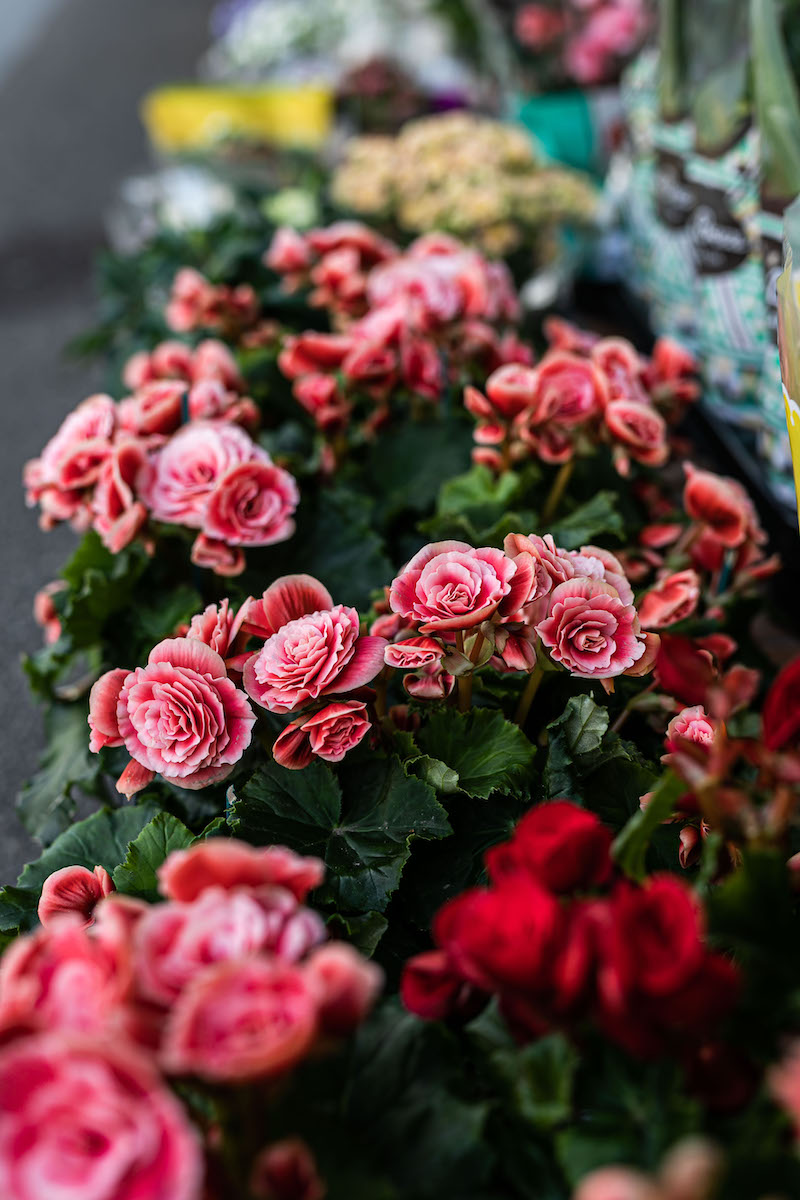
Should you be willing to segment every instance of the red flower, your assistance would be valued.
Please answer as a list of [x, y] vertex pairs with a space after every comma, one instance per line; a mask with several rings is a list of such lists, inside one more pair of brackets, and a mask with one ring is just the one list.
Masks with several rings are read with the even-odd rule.
[[599, 886], [607, 882], [611, 873], [610, 850], [612, 835], [594, 814], [566, 800], [556, 800], [533, 809], [521, 819], [511, 840], [490, 850], [486, 857], [488, 871], [493, 883], [500, 884], [527, 875], [555, 893], [568, 893], [578, 889]]
[[800, 749], [800, 656], [781, 670], [768, 691], [763, 708], [763, 738], [767, 748], [774, 751], [794, 749]]

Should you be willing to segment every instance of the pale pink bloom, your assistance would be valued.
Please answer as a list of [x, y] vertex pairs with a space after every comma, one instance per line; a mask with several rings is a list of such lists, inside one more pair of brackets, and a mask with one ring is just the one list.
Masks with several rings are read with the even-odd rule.
[[306, 976], [316, 996], [322, 1033], [338, 1037], [348, 1036], [363, 1022], [380, 992], [383, 982], [383, 971], [375, 964], [365, 959], [352, 945], [339, 941], [331, 941], [314, 950], [305, 965]]
[[298, 961], [325, 938], [325, 925], [317, 914], [300, 906], [291, 891], [278, 887], [267, 887], [255, 890], [210, 887], [190, 903], [168, 902], [152, 906], [135, 929], [135, 957], [137, 985], [148, 1000], [169, 1007], [198, 974], [214, 963], [246, 958], [266, 952], [289, 962]]
[[211, 538], [201, 532], [196, 538], [192, 546], [190, 557], [191, 562], [196, 566], [210, 569], [216, 574], [223, 577], [234, 577], [241, 574], [244, 570], [246, 565], [244, 551], [239, 547], [233, 547], [220, 540]]
[[256, 1156], [250, 1178], [249, 1187], [255, 1200], [324, 1200], [327, 1190], [324, 1182], [319, 1176], [314, 1158], [306, 1144], [298, 1138], [289, 1138], [269, 1145]]
[[0, 1050], [0, 1194], [7, 1200], [201, 1200], [203, 1168], [200, 1140], [175, 1096], [166, 1088], [146, 1058], [128, 1046], [52, 1034], [23, 1039]]
[[125, 788], [134, 783], [141, 787], [157, 772], [180, 788], [197, 789], [226, 778], [249, 744], [255, 717], [246, 698], [227, 676], [224, 660], [204, 643], [192, 638], [179, 638], [162, 640], [149, 654], [147, 666], [122, 675], [120, 670], [106, 674], [92, 689], [89, 720], [93, 733], [92, 746], [115, 744], [120, 737], [140, 770], [124, 780]]
[[697, 705], [682, 709], [669, 723], [666, 733], [666, 742], [667, 748], [672, 750], [679, 749], [681, 739], [690, 741], [701, 746], [711, 746], [714, 740], [716, 732], [716, 726], [713, 720], [707, 716], [703, 705]]
[[665, 1200], [660, 1191], [648, 1177], [639, 1171], [623, 1166], [610, 1166], [596, 1169], [584, 1178], [573, 1195], [572, 1200]]
[[446, 541], [427, 545], [410, 560], [392, 583], [389, 600], [392, 610], [420, 625], [422, 633], [470, 628], [497, 614], [501, 616], [513, 613], [528, 600], [532, 578], [532, 561], [524, 554], [513, 560], [502, 551], [490, 547], [474, 548], [463, 542]]
[[305, 271], [311, 264], [311, 255], [305, 238], [293, 228], [284, 226], [276, 230], [271, 243], [263, 259], [266, 266], [280, 274], [292, 274]]
[[407, 255], [374, 268], [370, 273], [367, 288], [368, 301], [372, 307], [380, 307], [388, 303], [402, 301], [405, 308], [406, 320], [415, 331], [426, 331], [451, 321], [464, 310], [465, 297], [451, 271], [440, 268], [441, 258], [435, 257], [414, 260]]
[[251, 599], [246, 600], [237, 610], [231, 606], [228, 598], [224, 598], [218, 605], [208, 605], [203, 612], [192, 617], [186, 636], [203, 642], [223, 658], [227, 658], [231, 648], [239, 633]]
[[43, 528], [49, 529], [59, 522], [69, 520], [80, 532], [88, 527], [91, 517], [86, 490], [95, 484], [105, 461], [111, 452], [111, 443], [116, 427], [116, 406], [108, 395], [94, 395], [85, 401], [65, 419], [58, 431], [45, 446], [40, 456], [25, 465], [23, 473], [27, 505], [32, 506], [38, 504], [41, 510], [40, 523]]
[[573, 675], [586, 678], [611, 678], [625, 672], [645, 655], [646, 643], [642, 636], [636, 609], [622, 600], [616, 590], [608, 583], [583, 577], [577, 577], [557, 586], [552, 593], [550, 615], [536, 626], [542, 642], [549, 650], [552, 658], [567, 668]]
[[95, 866], [93, 872], [79, 864], [62, 868], [50, 874], [43, 884], [38, 907], [38, 917], [43, 926], [50, 924], [54, 918], [66, 913], [75, 913], [82, 917], [85, 925], [92, 923], [95, 908], [101, 899], [109, 895], [115, 889], [110, 876], [103, 866]]
[[[251, 698], [271, 712], [285, 713], [298, 709], [322, 696], [345, 693], [368, 684], [382, 668], [386, 640], [372, 636], [359, 636], [359, 619], [356, 610], [343, 605], [308, 613], [289, 621], [269, 637], [262, 648], [248, 660], [244, 667], [244, 686]], [[289, 594], [289, 603], [293, 601], [292, 584], [287, 581], [277, 581]]]
[[158, 870], [159, 886], [163, 895], [176, 901], [193, 901], [208, 888], [223, 889], [274, 887], [288, 889], [300, 903], [306, 898], [308, 892], [319, 886], [324, 877], [324, 864], [320, 859], [310, 856], [301, 856], [283, 846], [254, 847], [235, 839], [211, 838], [184, 850], [173, 851]]
[[616, 589], [624, 603], [633, 604], [634, 594], [624, 569], [618, 558], [606, 549], [590, 545], [580, 547], [579, 551], [568, 552], [575, 566], [575, 574], [604, 580]]
[[25, 1024], [34, 1027], [96, 1033], [108, 1029], [118, 1021], [121, 1008], [129, 998], [132, 978], [130, 948], [116, 930], [108, 928], [101, 935], [93, 929], [87, 929], [84, 914], [76, 912], [61, 915], [36, 931], [11, 943], [0, 961], [0, 1029]]
[[289, 769], [301, 769], [306, 766], [316, 757], [328, 762], [338, 762], [368, 734], [371, 728], [365, 703], [352, 700], [329, 704], [311, 716], [299, 718], [283, 730], [273, 745], [273, 755], [276, 762]]
[[649, 629], [661, 629], [686, 619], [694, 614], [698, 606], [700, 595], [700, 578], [694, 570], [687, 569], [664, 576], [643, 596], [638, 606], [640, 620], [643, 627]]
[[254, 958], [213, 965], [195, 977], [173, 1006], [167, 1022], [162, 1049], [162, 1066], [171, 1073], [196, 1075], [204, 1079], [233, 1082], [270, 1078], [284, 1074], [308, 1054], [318, 1034], [317, 1004], [314, 991], [302, 968], [274, 959]]
[[[225, 343], [217, 339], [210, 338], [200, 342], [191, 354], [188, 377], [192, 383], [208, 380], [217, 380], [227, 389], [239, 391], [243, 388], [243, 379], [231, 350]], [[159, 347], [154, 353], [154, 360], [159, 355]]]
[[257, 461], [246, 462], [232, 468], [218, 480], [215, 488], [209, 497], [203, 524], [203, 532], [212, 539], [223, 541], [229, 545], [256, 546], [271, 545], [291, 537], [296, 526], [292, 518], [299, 502], [299, 492], [293, 476], [272, 463], [267, 455]]
[[165, 311], [166, 322], [170, 329], [179, 333], [190, 331], [203, 322], [204, 314], [215, 304], [215, 288], [205, 277], [193, 268], [181, 268], [174, 279], [170, 298]]
[[179, 431], [156, 455], [154, 476], [148, 496], [152, 517], [157, 520], [198, 528], [202, 528], [210, 495], [224, 475], [234, 467], [254, 460], [269, 461], [268, 455], [255, 444], [246, 432], [237, 426], [223, 421], [194, 422]]
[[93, 526], [100, 535], [104, 545], [113, 553], [118, 553], [136, 537], [147, 521], [147, 509], [139, 497], [148, 493], [152, 474], [152, 468], [143, 442], [127, 439], [117, 443], [103, 465], [92, 498]]

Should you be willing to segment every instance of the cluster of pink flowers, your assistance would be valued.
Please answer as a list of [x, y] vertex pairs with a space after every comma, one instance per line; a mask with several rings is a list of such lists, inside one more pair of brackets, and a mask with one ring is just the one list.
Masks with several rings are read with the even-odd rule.
[[[307, 894], [323, 880], [324, 864], [281, 847], [258, 848], [219, 838], [170, 855], [157, 873], [164, 902], [152, 905], [114, 893], [104, 870], [66, 867], [46, 881], [39, 910], [42, 928], [15, 941], [0, 960], [0, 1191], [15, 1200], [34, 1200], [57, 1195], [65, 1200], [199, 1200], [203, 1196], [204, 1154], [215, 1153], [210, 1129], [207, 1146], [165, 1081], [169, 1076], [190, 1077], [225, 1087], [285, 1077], [298, 1063], [350, 1034], [365, 1018], [381, 986], [381, 972], [345, 943], [327, 941], [323, 920], [304, 904]], [[271, 1196], [265, 1185], [273, 1173], [309, 1165], [309, 1155], [294, 1141], [268, 1148], [253, 1166], [254, 1195]]]
[[294, 477], [274, 463], [248, 432], [258, 424], [258, 411], [252, 400], [242, 395], [243, 382], [230, 351], [221, 341], [206, 340], [193, 349], [177, 342], [164, 342], [151, 353], [139, 352], [125, 366], [124, 381], [133, 392], [117, 403], [108, 395], [93, 395], [68, 416], [38, 458], [25, 465], [26, 502], [40, 506], [42, 528], [67, 520], [79, 531], [94, 527], [109, 550], [116, 554], [139, 535], [148, 541], [149, 520], [179, 525], [198, 531], [192, 550], [192, 561], [224, 575], [238, 575], [245, 567], [245, 549], [284, 541], [294, 533], [293, 514], [300, 500]]
[[691, 1058], [706, 1041], [718, 1037], [718, 1025], [735, 1001], [739, 974], [731, 962], [705, 946], [703, 913], [692, 891], [673, 875], [655, 875], [642, 887], [614, 878], [610, 833], [593, 813], [561, 799], [534, 808], [520, 821], [511, 840], [486, 852], [489, 886], [470, 890], [445, 904], [433, 922], [434, 949], [408, 962], [401, 987], [406, 1007], [428, 1020], [479, 1010], [490, 995], [497, 995], [503, 1016], [522, 1041], [538, 1037], [554, 1029], [577, 1030], [587, 1018], [633, 1055], [650, 1058], [672, 1048]]
[[615, 675], [645, 675], [652, 667], [658, 648], [658, 636], [642, 632], [631, 588], [617, 559], [606, 550], [586, 545], [579, 551], [564, 551], [556, 546], [552, 536], [509, 534], [502, 550], [452, 541], [429, 544], [410, 560], [392, 583], [386, 608], [372, 624], [372, 632], [391, 639], [384, 654], [386, 665], [409, 672], [404, 678], [405, 691], [418, 698], [440, 698], [452, 691], [455, 675], [464, 675], [488, 660], [495, 669], [530, 672], [536, 667], [538, 648], [576, 677], [601, 680], [608, 689]]
[[618, 473], [628, 475], [631, 460], [647, 466], [661, 466], [668, 458], [667, 422], [662, 410], [674, 418], [697, 394], [694, 359], [676, 343], [668, 339], [659, 340], [650, 359], [643, 358], [625, 338], [597, 338], [556, 319], [547, 324], [551, 347], [537, 365], [511, 363], [497, 368], [488, 378], [483, 392], [469, 385], [464, 392], [465, 407], [476, 419], [474, 460], [498, 471], [534, 455], [544, 462], [562, 465], [577, 455], [589, 454], [600, 444], [610, 445]]
[[514, 27], [517, 40], [525, 50], [537, 56], [557, 56], [561, 73], [568, 79], [582, 85], [594, 85], [615, 80], [624, 64], [640, 46], [652, 23], [652, 10], [645, 0], [569, 0], [569, 3], [524, 3], [516, 10]]
[[[336, 333], [307, 332], [286, 339], [278, 361], [282, 371], [293, 383], [293, 394], [325, 434], [337, 434], [349, 424], [356, 399], [368, 402], [365, 430], [374, 432], [389, 417], [388, 395], [399, 388], [431, 402], [439, 399], [448, 385], [462, 380], [465, 370], [487, 372], [504, 363], [530, 361], [531, 353], [507, 327], [518, 315], [518, 304], [509, 273], [503, 263], [491, 262], [448, 235], [432, 234], [419, 238], [402, 254], [361, 225], [347, 222], [305, 236], [279, 230], [267, 259], [273, 267], [281, 263], [292, 285], [303, 275], [296, 268], [301, 248], [323, 236], [337, 245], [310, 271], [318, 286], [313, 296], [328, 307]], [[321, 290], [317, 273], [328, 256], [354, 273]], [[378, 247], [366, 259], [364, 245]]]
[[194, 268], [184, 267], [175, 276], [165, 314], [166, 323], [173, 332], [185, 333], [200, 329], [211, 329], [219, 332], [224, 336], [235, 338], [244, 329], [251, 327], [257, 320], [259, 313], [259, 305], [254, 289], [248, 284], [240, 284], [233, 287], [225, 285], [215, 285]]
[[277, 762], [289, 768], [303, 768], [314, 758], [337, 763], [370, 732], [367, 686], [382, 669], [386, 639], [361, 635], [357, 610], [334, 602], [324, 585], [308, 575], [294, 575], [276, 580], [257, 601], [250, 597], [236, 611], [226, 599], [193, 618], [184, 636], [165, 639], [151, 650], [146, 667], [111, 669], [95, 682], [89, 699], [90, 750], [124, 745], [132, 759], [116, 784], [119, 791], [129, 797], [144, 788], [158, 774], [178, 787], [195, 790], [226, 779], [249, 745], [256, 717], [249, 700], [270, 712], [294, 717], [276, 740], [272, 751]]

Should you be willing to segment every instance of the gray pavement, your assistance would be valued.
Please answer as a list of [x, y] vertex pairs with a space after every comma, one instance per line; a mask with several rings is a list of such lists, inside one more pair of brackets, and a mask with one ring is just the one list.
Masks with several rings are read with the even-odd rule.
[[25, 509], [19, 478], [24, 462], [37, 453], [65, 413], [98, 386], [102, 370], [64, 359], [63, 346], [93, 321], [92, 259], [103, 240], [102, 216], [123, 176], [148, 165], [148, 152], [137, 114], [139, 98], [149, 87], [173, 79], [189, 79], [207, 43], [207, 21], [213, 0], [0, 0], [0, 420], [0, 512], [3, 516], [0, 658], [4, 686], [0, 690], [0, 777], [3, 781], [0, 883], [13, 881], [21, 864], [37, 851], [13, 816], [14, 799], [21, 782], [34, 770], [41, 745], [41, 717], [29, 697], [18, 662], [23, 651], [38, 646], [40, 636], [30, 614], [35, 590], [54, 576], [76, 541], [69, 530], [40, 534], [34, 513]]

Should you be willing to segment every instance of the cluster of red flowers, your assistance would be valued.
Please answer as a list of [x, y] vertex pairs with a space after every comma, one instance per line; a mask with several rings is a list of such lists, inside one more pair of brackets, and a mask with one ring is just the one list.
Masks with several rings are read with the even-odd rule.
[[258, 410], [251, 399], [242, 395], [244, 383], [229, 349], [220, 341], [208, 339], [193, 349], [172, 340], [133, 356], [125, 366], [124, 381], [133, 392], [117, 403], [108, 395], [94, 395], [69, 414], [40, 456], [25, 465], [26, 502], [40, 506], [43, 529], [67, 520], [80, 532], [92, 526], [114, 554], [140, 535], [149, 545], [148, 521], [158, 521], [198, 530], [191, 561], [225, 575], [239, 574], [245, 567], [244, 549], [283, 541], [292, 535], [299, 494], [293, 476], [275, 464], [248, 432], [258, 425]]
[[689, 1058], [714, 1036], [737, 996], [738, 975], [734, 965], [704, 944], [703, 913], [694, 893], [674, 875], [655, 875], [642, 886], [614, 878], [610, 833], [592, 813], [562, 799], [539, 806], [522, 818], [511, 840], [487, 852], [488, 887], [471, 889], [446, 904], [435, 917], [433, 933], [437, 948], [408, 962], [402, 982], [402, 996], [409, 1010], [429, 1020], [477, 1011], [493, 994], [514, 1033], [526, 1041], [558, 1028], [577, 1034], [588, 1021], [634, 1055], [648, 1057], [674, 1050]]
[[555, 318], [545, 325], [551, 347], [537, 365], [504, 365], [489, 375], [484, 392], [468, 385], [463, 403], [476, 419], [474, 460], [499, 471], [534, 455], [546, 463], [563, 464], [575, 456], [591, 453], [600, 444], [610, 445], [618, 472], [627, 475], [632, 460], [648, 466], [662, 466], [669, 454], [665, 414], [672, 419], [697, 395], [694, 360], [679, 344], [661, 338], [649, 360], [638, 354], [629, 342], [621, 338], [598, 338]]
[[293, 394], [325, 434], [336, 434], [349, 424], [357, 400], [367, 402], [365, 431], [375, 431], [389, 416], [389, 394], [398, 388], [429, 401], [438, 401], [448, 386], [462, 380], [465, 373], [486, 373], [505, 363], [530, 361], [531, 353], [507, 327], [518, 316], [518, 303], [506, 265], [490, 261], [451, 237], [439, 233], [420, 237], [404, 253], [357, 222], [344, 222], [304, 235], [280, 229], [267, 256], [268, 264], [281, 272], [291, 288], [310, 281], [315, 287], [310, 300], [327, 308], [336, 333], [308, 332], [286, 339], [278, 361], [282, 371], [293, 383]]
[[[4, 1194], [36, 1200], [47, 1193], [48, 1179], [58, 1180], [58, 1194], [66, 1200], [108, 1192], [103, 1180], [125, 1180], [124, 1194], [148, 1200], [198, 1200], [203, 1193], [203, 1151], [213, 1156], [216, 1140], [211, 1125], [204, 1140], [164, 1081], [166, 1077], [189, 1077], [224, 1086], [284, 1078], [302, 1059], [334, 1045], [363, 1022], [381, 986], [381, 972], [345, 943], [328, 941], [322, 919], [304, 904], [308, 892], [322, 882], [324, 864], [280, 847], [257, 848], [217, 838], [171, 854], [157, 873], [164, 901], [153, 905], [115, 893], [106, 871], [75, 866], [59, 870], [45, 882], [39, 907], [41, 929], [14, 942], [0, 962], [0, 1177]], [[255, 1163], [253, 1193], [267, 1198], [270, 1175], [309, 1165], [303, 1147], [272, 1147]]]
[[175, 276], [165, 314], [166, 323], [173, 332], [185, 333], [200, 329], [212, 329], [227, 337], [236, 338], [242, 330], [252, 327], [258, 318], [259, 306], [254, 289], [249, 284], [242, 284], [232, 287], [225, 285], [215, 285], [194, 268], [184, 267]]

